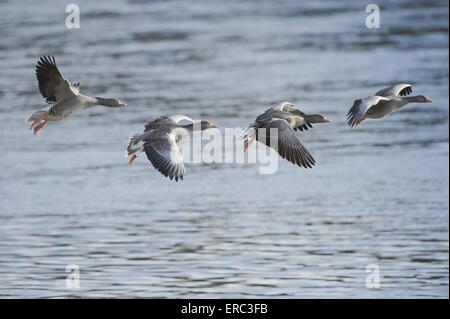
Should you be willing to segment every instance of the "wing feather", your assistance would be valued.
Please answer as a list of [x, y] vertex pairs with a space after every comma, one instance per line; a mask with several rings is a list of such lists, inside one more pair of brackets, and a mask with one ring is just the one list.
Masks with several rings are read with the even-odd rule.
[[410, 95], [412, 92], [412, 86], [413, 85], [404, 83], [402, 84], [398, 84], [390, 86], [379, 91], [374, 95], [379, 96], [386, 97], [391, 96], [398, 96], [396, 97]]
[[359, 124], [362, 119], [364, 119], [367, 112], [370, 108], [390, 100], [380, 96], [373, 96], [367, 98], [355, 100], [353, 105], [347, 114], [347, 121], [349, 126], [353, 128]]
[[70, 84], [63, 76], [58, 69], [54, 56], [42, 56], [37, 63], [36, 68], [36, 74], [40, 91], [42, 95], [48, 103], [54, 103], [62, 101], [77, 96], [77, 89], [74, 89]]
[[[265, 138], [259, 134], [257, 129], [257, 140], [274, 149], [278, 152], [281, 157], [286, 159], [292, 163], [301, 167], [310, 168], [315, 165], [315, 161], [311, 154], [307, 150], [300, 142], [291, 126], [287, 122], [286, 120], [280, 119], [272, 119], [262, 128], [266, 128]], [[271, 136], [270, 131], [271, 128], [276, 128], [278, 131], [278, 137]]]
[[194, 122], [190, 117], [183, 115], [175, 115], [169, 116], [165, 115], [150, 121], [146, 123], [145, 127], [145, 131], [147, 131], [159, 128], [160, 126], [164, 126], [168, 124], [170, 124], [185, 125], [194, 123]]
[[185, 173], [185, 167], [181, 153], [176, 143], [174, 134], [163, 134], [163, 135], [146, 140], [144, 140], [144, 149], [148, 159], [157, 170], [165, 176], [176, 180], [181, 179], [182, 180]]

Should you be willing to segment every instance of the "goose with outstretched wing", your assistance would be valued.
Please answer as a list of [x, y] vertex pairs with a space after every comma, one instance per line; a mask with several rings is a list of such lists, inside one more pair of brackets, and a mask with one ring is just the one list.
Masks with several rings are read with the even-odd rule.
[[[281, 157], [300, 167], [311, 168], [315, 163], [314, 159], [295, 134], [297, 130], [302, 131], [312, 127], [312, 124], [319, 123], [327, 123], [331, 120], [320, 114], [306, 114], [289, 102], [283, 102], [276, 106], [268, 109], [263, 113], [257, 117], [255, 121], [249, 125], [248, 129], [244, 131], [241, 137], [244, 141], [244, 151], [246, 151], [251, 143], [255, 140], [275, 149]], [[275, 128], [276, 135], [272, 133]]]
[[138, 152], [142, 151], [146, 154], [148, 159], [157, 170], [166, 177], [177, 181], [185, 175], [186, 170], [184, 164], [182, 155], [178, 146], [184, 136], [191, 134], [197, 129], [202, 130], [213, 128], [217, 128], [217, 126], [208, 121], [195, 121], [184, 115], [174, 115], [170, 116], [163, 116], [147, 123], [143, 133], [133, 133], [129, 138], [125, 154], [130, 165], [137, 157]]
[[36, 75], [40, 92], [45, 99], [48, 105], [46, 107], [34, 112], [26, 121], [33, 133], [37, 134], [40, 129], [49, 121], [58, 121], [74, 115], [91, 107], [98, 105], [110, 107], [122, 107], [127, 105], [118, 99], [86, 96], [80, 93], [80, 83], [76, 83], [70, 84], [64, 77], [57, 67], [56, 61], [53, 56], [42, 56], [36, 66]]
[[409, 96], [412, 92], [412, 84], [397, 84], [378, 91], [374, 96], [372, 96], [355, 100], [353, 105], [347, 115], [347, 122], [349, 126], [353, 128], [357, 126], [367, 118], [374, 119], [382, 118], [398, 110], [409, 103], [431, 103], [432, 100], [423, 95], [413, 96]]

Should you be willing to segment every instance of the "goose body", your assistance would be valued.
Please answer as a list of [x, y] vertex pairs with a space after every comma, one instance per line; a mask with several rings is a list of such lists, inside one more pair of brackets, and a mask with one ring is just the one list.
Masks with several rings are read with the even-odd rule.
[[71, 84], [66, 80], [57, 67], [54, 56], [44, 56], [37, 62], [36, 69], [36, 74], [40, 92], [45, 99], [48, 105], [32, 114], [26, 121], [35, 134], [49, 121], [59, 121], [77, 114], [93, 106], [100, 105], [111, 107], [119, 107], [126, 106], [126, 104], [117, 99], [108, 99], [97, 97], [91, 97], [80, 93], [80, 83], [75, 83]]
[[[292, 163], [301, 167], [310, 168], [315, 164], [315, 160], [303, 145], [295, 134], [295, 131], [302, 131], [312, 128], [312, 124], [319, 123], [326, 123], [331, 121], [321, 114], [316, 114], [308, 115], [298, 109], [292, 103], [284, 102], [276, 106], [268, 109], [256, 118], [255, 122], [251, 123], [242, 136], [244, 140], [244, 151], [246, 151], [251, 143], [256, 140], [276, 150], [282, 158], [286, 159]], [[276, 129], [278, 133], [277, 139], [270, 135], [271, 129]], [[265, 129], [263, 136], [258, 133], [261, 129]]]
[[347, 121], [349, 126], [353, 128], [357, 126], [367, 118], [374, 119], [382, 118], [398, 110], [407, 104], [412, 103], [431, 103], [430, 99], [422, 95], [414, 96], [409, 96], [412, 92], [412, 84], [397, 84], [378, 91], [374, 96], [372, 96], [356, 100], [347, 115]]
[[184, 165], [183, 158], [178, 145], [186, 134], [192, 134], [196, 125], [199, 125], [200, 130], [218, 127], [207, 121], [195, 121], [184, 115], [173, 115], [171, 116], [163, 116], [148, 122], [145, 126], [144, 133], [134, 133], [130, 136], [126, 150], [126, 156], [130, 165], [137, 157], [137, 153], [141, 151], [146, 153], [148, 159], [157, 170], [165, 176], [176, 181], [182, 180], [186, 170]]

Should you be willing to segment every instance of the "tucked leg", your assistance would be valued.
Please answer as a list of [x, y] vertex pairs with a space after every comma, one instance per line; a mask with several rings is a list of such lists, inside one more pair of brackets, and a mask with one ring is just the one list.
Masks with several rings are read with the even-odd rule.
[[131, 165], [133, 161], [137, 158], [137, 155], [135, 154], [133, 154], [129, 156], [128, 159], [128, 164]]
[[47, 111], [39, 110], [41, 111], [37, 111], [31, 115], [27, 122], [30, 126], [30, 130], [33, 130], [33, 134], [37, 135], [39, 130], [43, 128], [44, 126], [48, 121], [48, 113]]

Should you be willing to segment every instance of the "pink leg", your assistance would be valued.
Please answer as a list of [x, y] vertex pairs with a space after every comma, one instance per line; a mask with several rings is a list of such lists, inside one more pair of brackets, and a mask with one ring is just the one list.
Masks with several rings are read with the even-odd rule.
[[34, 113], [33, 113], [31, 117], [27, 120], [27, 123], [30, 124], [30, 131], [31, 129], [36, 136], [38, 132], [38, 131], [44, 127], [48, 120], [48, 112], [46, 111], [38, 111]]
[[39, 130], [42, 129], [47, 122], [48, 121], [42, 121], [39, 123], [38, 121], [37, 125], [35, 125], [35, 121], [32, 126], [32, 127], [34, 131], [34, 135], [38, 135]]
[[128, 159], [128, 164], [131, 165], [133, 161], [137, 158], [137, 155], [133, 154], [129, 156]]
[[245, 137], [244, 144], [244, 152], [246, 152], [250, 144], [249, 141], [247, 137]]

